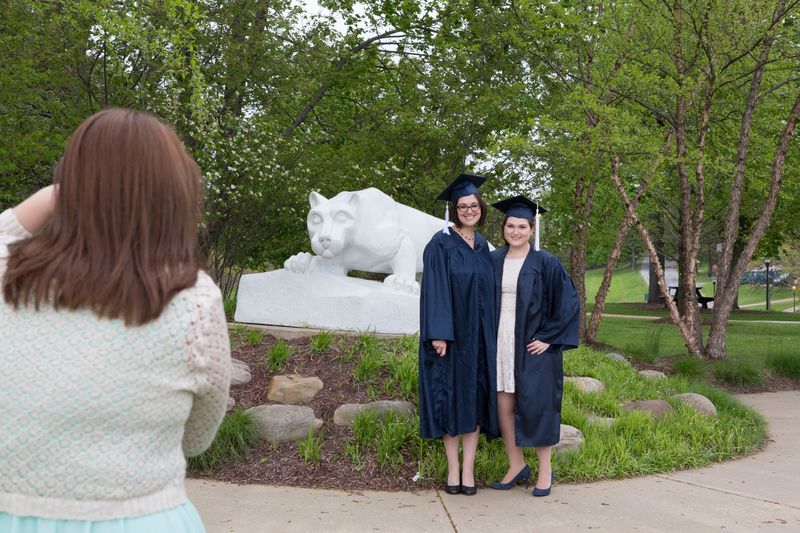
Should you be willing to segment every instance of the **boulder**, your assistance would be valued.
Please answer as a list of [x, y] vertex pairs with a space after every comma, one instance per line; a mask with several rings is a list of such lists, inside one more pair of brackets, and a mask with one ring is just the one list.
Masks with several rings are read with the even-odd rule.
[[306, 403], [312, 399], [323, 387], [322, 381], [317, 377], [304, 377], [297, 375], [279, 375], [273, 377], [270, 383], [268, 395], [269, 400], [287, 404], [297, 405]]
[[671, 397], [689, 406], [700, 414], [707, 416], [717, 416], [717, 410], [714, 404], [706, 397], [700, 394], [694, 393], [681, 393]]
[[334, 423], [338, 425], [352, 426], [355, 418], [359, 413], [365, 410], [372, 410], [381, 418], [385, 418], [388, 412], [403, 416], [410, 419], [415, 413], [415, 407], [411, 402], [390, 400], [382, 400], [364, 404], [344, 404], [337, 408], [334, 414]]
[[561, 424], [560, 429], [560, 441], [552, 448], [555, 450], [560, 452], [577, 451], [584, 439], [582, 432], [573, 426]]
[[569, 376], [565, 376], [563, 381], [573, 383], [577, 388], [585, 392], [593, 393], [597, 392], [601, 392], [605, 390], [605, 386], [604, 383], [594, 378], [581, 376], [577, 377]]
[[605, 355], [609, 358], [609, 359], [620, 362], [625, 364], [630, 365], [629, 361], [628, 360], [624, 355], [618, 353], [612, 352], [610, 352]]
[[261, 439], [274, 443], [303, 440], [309, 433], [316, 434], [322, 425], [322, 420], [316, 418], [313, 410], [308, 407], [289, 405], [259, 405], [246, 410], [251, 417]]
[[235, 358], [231, 358], [231, 386], [240, 386], [249, 383], [252, 378], [251, 372], [249, 366], [245, 363]]
[[629, 411], [640, 411], [649, 413], [658, 419], [662, 419], [674, 413], [674, 410], [669, 403], [664, 400], [644, 400], [627, 403], [622, 406]]
[[665, 379], [666, 375], [662, 372], [654, 370], [643, 370], [639, 371], [639, 373], [644, 376], [648, 378], [655, 379]]

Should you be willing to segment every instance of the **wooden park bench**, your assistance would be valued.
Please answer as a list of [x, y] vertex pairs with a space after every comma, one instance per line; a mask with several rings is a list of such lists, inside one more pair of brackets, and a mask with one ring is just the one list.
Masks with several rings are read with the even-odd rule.
[[[714, 297], [709, 297], [702, 295], [700, 287], [695, 287], [698, 304], [704, 309], [709, 309], [708, 304], [714, 301]], [[672, 297], [673, 301], [677, 302], [678, 298], [678, 286], [670, 286], [669, 290]], [[659, 298], [663, 301], [663, 297]]]

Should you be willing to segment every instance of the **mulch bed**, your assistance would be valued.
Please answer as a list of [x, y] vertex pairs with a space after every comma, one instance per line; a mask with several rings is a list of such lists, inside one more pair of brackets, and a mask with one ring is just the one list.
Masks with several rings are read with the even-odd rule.
[[[248, 384], [233, 388], [231, 392], [238, 409], [274, 403], [267, 398], [269, 384], [272, 377], [278, 374], [295, 374], [320, 377], [325, 387], [307, 404], [323, 422], [321, 430], [324, 435], [321, 458], [318, 463], [305, 463], [298, 452], [298, 444], [294, 442], [275, 445], [263, 443], [251, 449], [235, 463], [227, 464], [212, 472], [193, 472], [191, 477], [212, 479], [244, 484], [262, 484], [354, 490], [389, 490], [404, 491], [431, 488], [440, 484], [435, 480], [411, 480], [417, 471], [416, 458], [407, 456], [403, 464], [395, 469], [388, 468], [381, 472], [372, 452], [361, 450], [365, 465], [360, 471], [355, 470], [350, 459], [345, 453], [345, 445], [354, 441], [352, 428], [334, 425], [333, 413], [343, 403], [364, 403], [378, 399], [396, 399], [388, 397], [369, 398], [366, 387], [355, 382], [353, 378], [357, 357], [347, 361], [345, 356], [355, 341], [352, 337], [337, 337], [323, 354], [312, 354], [308, 337], [286, 341], [294, 350], [283, 369], [277, 372], [269, 372], [267, 361], [269, 350], [279, 339], [266, 335], [256, 347], [243, 342], [235, 343], [232, 356], [250, 365], [252, 379]], [[800, 382], [765, 372], [763, 382], [754, 386], [736, 386], [710, 379], [709, 384], [733, 393], [748, 393], [793, 390], [800, 388]], [[661, 357], [653, 364], [632, 359], [631, 363], [637, 370], [650, 369], [670, 374], [673, 362], [682, 356]], [[593, 348], [604, 351], [620, 351], [617, 347], [594, 343]]]
[[248, 384], [230, 389], [237, 408], [247, 408], [258, 405], [277, 404], [267, 398], [270, 381], [274, 375], [294, 374], [319, 377], [325, 386], [306, 406], [313, 409], [316, 417], [323, 420], [321, 431], [324, 435], [320, 462], [305, 463], [298, 452], [298, 444], [294, 442], [273, 445], [265, 442], [250, 450], [235, 463], [225, 465], [213, 472], [194, 472], [190, 476], [246, 484], [269, 484], [302, 487], [347, 489], [354, 490], [417, 490], [437, 486], [433, 480], [411, 481], [417, 471], [416, 458], [407, 457], [402, 466], [395, 468], [388, 467], [381, 473], [372, 452], [361, 450], [365, 465], [360, 471], [355, 470], [352, 462], [345, 452], [345, 445], [354, 441], [352, 428], [333, 424], [334, 411], [343, 403], [365, 403], [378, 399], [397, 399], [388, 397], [369, 398], [365, 386], [355, 383], [353, 377], [357, 357], [347, 362], [344, 357], [356, 339], [337, 337], [323, 354], [312, 354], [308, 337], [286, 341], [294, 350], [283, 368], [277, 372], [269, 372], [267, 361], [269, 350], [279, 340], [271, 336], [265, 336], [260, 344], [254, 347], [246, 343], [235, 343], [232, 356], [250, 365], [252, 379]]

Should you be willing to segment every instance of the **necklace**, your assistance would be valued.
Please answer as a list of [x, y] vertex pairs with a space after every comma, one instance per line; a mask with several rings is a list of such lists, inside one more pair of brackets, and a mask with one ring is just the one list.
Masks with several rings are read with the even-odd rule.
[[456, 229], [456, 230], [461, 237], [466, 241], [472, 243], [474, 243], [474, 232], [470, 235], [465, 234], [465, 233], [458, 229]]

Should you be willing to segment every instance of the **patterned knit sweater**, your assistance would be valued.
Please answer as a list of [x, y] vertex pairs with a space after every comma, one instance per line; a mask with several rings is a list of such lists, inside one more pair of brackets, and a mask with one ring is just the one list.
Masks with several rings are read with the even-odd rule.
[[[184, 490], [185, 456], [198, 455], [210, 445], [226, 409], [230, 377], [230, 348], [220, 292], [208, 275], [200, 271], [196, 285], [176, 295], [157, 319], [143, 326], [127, 327], [122, 320], [99, 318], [90, 311], [55, 311], [50, 307], [14, 309], [0, 299], [0, 510], [17, 515], [60, 519], [101, 520], [144, 515], [172, 508], [188, 501]], [[9, 243], [29, 235], [10, 210], [0, 213], [0, 281], [5, 274]]]

